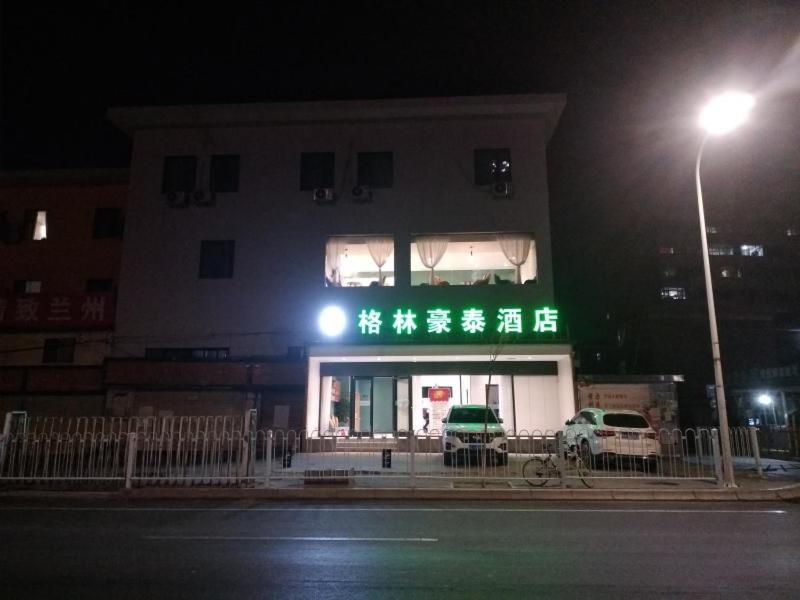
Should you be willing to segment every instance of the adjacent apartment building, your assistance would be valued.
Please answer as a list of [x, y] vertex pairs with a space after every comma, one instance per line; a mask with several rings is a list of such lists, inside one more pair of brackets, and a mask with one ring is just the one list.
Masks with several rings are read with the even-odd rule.
[[23, 410], [33, 415], [82, 416], [104, 414], [106, 397], [103, 381], [103, 363], [111, 350], [128, 178], [127, 170], [81, 170], [72, 171], [6, 172], [0, 175], [0, 351], [0, 414], [14, 410]]
[[108, 117], [134, 140], [113, 354], [107, 373], [109, 413], [123, 415], [237, 414], [255, 407], [262, 426], [302, 428], [311, 435], [387, 433], [407, 429], [438, 429], [449, 405], [489, 401], [510, 430], [555, 429], [575, 412], [571, 348], [564, 335], [565, 319], [554, 300], [545, 149], [566, 101], [560, 96], [519, 95], [376, 101], [127, 108], [111, 109]]

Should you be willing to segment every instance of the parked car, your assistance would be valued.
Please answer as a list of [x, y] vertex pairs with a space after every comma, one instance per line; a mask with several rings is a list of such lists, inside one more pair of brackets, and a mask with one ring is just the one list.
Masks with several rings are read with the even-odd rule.
[[444, 464], [448, 466], [455, 464], [477, 463], [483, 453], [486, 453], [487, 464], [506, 465], [508, 461], [508, 443], [502, 424], [502, 419], [498, 418], [493, 409], [484, 405], [470, 404], [451, 406], [446, 418], [442, 420], [444, 425], [442, 444]]
[[642, 462], [648, 461], [651, 468], [655, 468], [661, 449], [657, 433], [642, 414], [631, 410], [608, 410], [596, 408], [588, 408], [582, 410], [565, 424], [564, 435], [564, 443], [571, 450], [577, 451], [585, 463], [590, 466], [609, 463], [620, 457], [632, 458]]

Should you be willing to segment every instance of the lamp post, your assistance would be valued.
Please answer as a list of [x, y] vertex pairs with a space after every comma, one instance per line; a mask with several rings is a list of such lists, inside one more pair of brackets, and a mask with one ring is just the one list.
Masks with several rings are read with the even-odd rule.
[[698, 151], [695, 169], [695, 174], [702, 247], [706, 291], [708, 308], [717, 405], [719, 420], [722, 454], [724, 483], [726, 487], [735, 487], [729, 429], [723, 379], [715, 308], [702, 194], [700, 171], [701, 160], [706, 143], [711, 135], [722, 135], [734, 130], [745, 121], [754, 104], [754, 99], [751, 95], [737, 92], [729, 92], [713, 98], [702, 111], [700, 117], [700, 125], [706, 132]]

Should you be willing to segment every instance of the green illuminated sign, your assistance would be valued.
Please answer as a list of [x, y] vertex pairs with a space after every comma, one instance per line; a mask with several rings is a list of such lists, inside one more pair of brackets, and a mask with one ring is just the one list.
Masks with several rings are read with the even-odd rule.
[[409, 337], [426, 336], [430, 339], [448, 339], [453, 335], [470, 338], [492, 333], [515, 337], [530, 337], [534, 334], [557, 333], [559, 329], [559, 313], [558, 309], [545, 306], [540, 308], [528, 309], [517, 306], [503, 306], [491, 311], [481, 307], [471, 306], [456, 310], [439, 306], [422, 310], [416, 310], [407, 306], [395, 307], [388, 311], [375, 307], [364, 307], [358, 312], [357, 327], [362, 336], [380, 336]]

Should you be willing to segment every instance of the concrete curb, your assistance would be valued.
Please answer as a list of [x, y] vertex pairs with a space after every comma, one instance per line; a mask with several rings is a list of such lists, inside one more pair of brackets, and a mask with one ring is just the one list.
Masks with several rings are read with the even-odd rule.
[[357, 488], [326, 486], [297, 488], [164, 488], [152, 487], [108, 492], [23, 490], [0, 492], [0, 501], [7, 499], [39, 499], [52, 498], [81, 500], [196, 499], [239, 500], [430, 500], [457, 501], [461, 500], [536, 501], [750, 501], [787, 501], [800, 499], [800, 484], [780, 488], [747, 490], [739, 488], [706, 490], [660, 490], [656, 491], [632, 489], [535, 489], [525, 490], [465, 489]]

